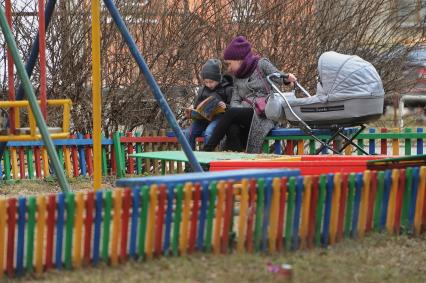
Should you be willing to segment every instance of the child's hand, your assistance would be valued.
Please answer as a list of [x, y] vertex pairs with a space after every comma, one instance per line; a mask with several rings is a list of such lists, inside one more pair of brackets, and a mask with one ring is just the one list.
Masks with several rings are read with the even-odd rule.
[[221, 100], [218, 104], [218, 106], [224, 109], [226, 109], [226, 104], [222, 101]]
[[191, 117], [191, 113], [193, 109], [192, 105], [191, 107], [185, 108], [184, 111], [184, 116], [188, 119], [192, 118]]

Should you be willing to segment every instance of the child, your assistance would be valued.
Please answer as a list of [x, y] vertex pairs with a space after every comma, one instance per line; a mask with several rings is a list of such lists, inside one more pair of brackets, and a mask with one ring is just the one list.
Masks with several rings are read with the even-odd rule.
[[[195, 139], [200, 136], [204, 136], [204, 144], [208, 141], [211, 136], [214, 129], [223, 114], [219, 113], [211, 117], [203, 117], [202, 115], [198, 115], [197, 108], [198, 106], [198, 111], [202, 105], [209, 104], [205, 102], [216, 103], [215, 107], [223, 109], [221, 112], [228, 108], [232, 97], [232, 77], [226, 75], [222, 76], [221, 69], [221, 62], [217, 59], [209, 59], [203, 66], [201, 70], [201, 77], [204, 85], [199, 90], [193, 106], [190, 108], [185, 109], [185, 117], [193, 119], [191, 127], [185, 131], [186, 136], [193, 150], [195, 150]], [[212, 108], [208, 105], [202, 108]]]

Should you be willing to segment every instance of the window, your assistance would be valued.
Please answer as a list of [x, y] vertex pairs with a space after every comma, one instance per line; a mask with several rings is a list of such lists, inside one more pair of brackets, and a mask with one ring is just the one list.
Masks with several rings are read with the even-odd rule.
[[426, 10], [426, 0], [397, 0], [397, 6], [398, 16], [402, 18], [406, 26], [413, 26], [421, 24], [422, 26], [425, 22]]
[[250, 0], [238, 0], [232, 2], [232, 9], [231, 13], [232, 19], [233, 22], [237, 22], [250, 21], [250, 18], [254, 16], [258, 7], [258, 1]]

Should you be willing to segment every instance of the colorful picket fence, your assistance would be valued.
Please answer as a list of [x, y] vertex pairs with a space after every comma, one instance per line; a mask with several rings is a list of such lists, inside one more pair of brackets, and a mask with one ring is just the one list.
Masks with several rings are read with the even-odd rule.
[[[380, 129], [370, 128], [359, 135], [356, 139], [356, 143], [370, 154], [394, 155], [395, 156], [405, 155], [406, 156], [422, 154], [426, 151], [424, 142], [426, 135], [423, 128], [415, 128], [417, 129], [406, 128], [401, 132], [397, 129], [392, 129], [382, 128]], [[273, 130], [266, 140], [264, 147], [264, 153], [271, 152], [271, 141], [273, 146], [273, 152], [277, 154], [297, 155], [308, 154], [315, 154], [318, 144], [309, 136], [297, 134], [283, 135], [278, 130], [275, 135]], [[344, 152], [347, 156], [354, 154], [352, 146], [348, 146]], [[322, 139], [327, 139], [327, 136], [318, 136]], [[362, 153], [358, 150], [354, 153], [361, 155]], [[327, 149], [323, 149], [323, 153], [327, 153]], [[403, 152], [401, 149], [403, 146]]]
[[[148, 174], [160, 174], [162, 164], [157, 160], [136, 158], [129, 156], [134, 153], [163, 150], [179, 150], [180, 146], [177, 142], [176, 138], [167, 136], [165, 129], [148, 133], [118, 133], [113, 134], [111, 139], [102, 139], [102, 175], [115, 175], [119, 177]], [[0, 172], [3, 172], [3, 180], [16, 179], [29, 179], [46, 177], [54, 173], [48, 162], [47, 154], [42, 141], [15, 141], [8, 143], [3, 159], [0, 163]], [[423, 128], [411, 129], [407, 128], [401, 133], [384, 129], [369, 129], [367, 133], [360, 134], [356, 142], [364, 148], [368, 148], [368, 152], [372, 154], [413, 155], [424, 154], [426, 134]], [[54, 140], [60, 160], [68, 177], [89, 176], [93, 175], [93, 143], [89, 135], [73, 135], [70, 139]], [[265, 140], [265, 152], [273, 152], [279, 154], [313, 154], [316, 145], [307, 135], [288, 135], [284, 136], [272, 134]], [[169, 162], [166, 167], [169, 173], [184, 172], [185, 164], [181, 162]], [[346, 154], [354, 154], [351, 149], [347, 149]], [[200, 144], [202, 139], [197, 140]]]
[[[142, 136], [134, 136], [130, 133], [125, 134], [115, 133], [114, 144], [117, 160], [117, 176], [122, 177], [138, 174], [142, 172], [150, 172], [154, 174], [161, 172], [161, 163], [158, 161], [131, 157], [130, 154], [144, 151], [167, 150], [179, 149], [177, 142], [175, 137], [165, 136], [164, 132], [160, 132], [159, 136], [154, 136], [155, 132], [152, 137]], [[361, 133], [357, 138], [357, 144], [364, 148], [368, 147], [367, 151], [371, 154], [389, 154], [398, 156], [403, 155], [411, 155], [424, 154], [426, 151], [424, 140], [426, 139], [426, 133], [423, 128], [418, 128], [414, 129], [408, 128], [401, 132], [384, 128], [380, 129], [370, 128], [367, 133]], [[274, 134], [274, 129], [266, 139], [264, 146], [264, 153], [271, 153], [293, 155], [314, 154], [319, 145], [309, 136], [305, 135], [295, 135], [293, 129], [289, 129], [289, 135]], [[165, 173], [182, 172], [185, 165], [179, 162], [169, 162], [166, 167], [168, 171]], [[348, 155], [361, 153], [353, 152], [351, 147], [348, 147], [344, 154]], [[198, 146], [202, 144], [202, 139], [198, 139]], [[320, 136], [320, 138], [327, 138], [327, 136]], [[280, 130], [276, 133], [281, 133], [284, 131]], [[399, 149], [404, 146], [404, 151]]]
[[392, 234], [408, 233], [418, 235], [426, 229], [426, 167], [367, 172], [354, 174], [332, 174], [317, 176], [298, 176], [298, 171], [280, 170], [268, 170], [255, 174], [251, 172], [252, 179], [244, 178], [239, 182], [243, 175], [226, 178], [226, 172], [204, 173], [205, 181], [181, 182], [186, 179], [175, 179], [175, 183], [167, 183], [167, 176], [150, 183], [144, 178], [123, 184], [131, 184], [131, 188], [82, 193], [82, 192], [23, 198], [0, 199], [0, 268], [10, 277], [20, 276], [26, 273], [39, 273], [51, 269], [70, 269], [104, 262], [113, 265], [132, 259], [150, 259], [160, 256], [183, 256], [196, 251], [224, 254], [232, 252], [280, 252], [332, 245], [344, 238], [361, 238], [371, 231], [386, 231]]
[[[13, 141], [8, 143], [3, 156], [3, 167], [0, 161], [0, 172], [3, 172], [3, 180], [18, 179], [30, 179], [47, 177], [54, 173], [49, 163], [46, 149], [42, 141]], [[62, 139], [54, 140], [60, 162], [62, 165], [67, 176], [72, 177], [91, 175], [93, 174], [93, 142], [89, 135], [77, 134], [79, 135], [71, 135], [70, 139]], [[102, 171], [103, 175], [115, 174], [115, 162], [112, 139], [102, 139]]]

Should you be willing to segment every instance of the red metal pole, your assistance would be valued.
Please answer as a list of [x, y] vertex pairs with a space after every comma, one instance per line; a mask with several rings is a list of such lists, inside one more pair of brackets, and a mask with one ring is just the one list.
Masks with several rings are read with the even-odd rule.
[[[9, 48], [7, 48], [7, 61], [8, 93], [8, 98], [10, 101], [14, 101], [15, 99], [14, 74], [14, 65], [11, 53], [10, 52]], [[9, 25], [12, 30], [12, 17], [11, 2], [10, 0], [6, 0], [5, 3], [6, 17]], [[15, 120], [15, 110], [14, 108], [10, 108], [9, 115], [10, 127], [10, 131], [13, 135], [15, 132], [16, 123]]]
[[44, 0], [38, 0], [38, 4], [39, 36], [39, 53], [40, 75], [40, 95], [39, 95], [41, 102], [41, 110], [43, 117], [47, 122], [47, 106], [46, 83], [46, 59], [45, 52], [46, 48], [45, 39], [45, 16], [44, 12], [45, 2]]

